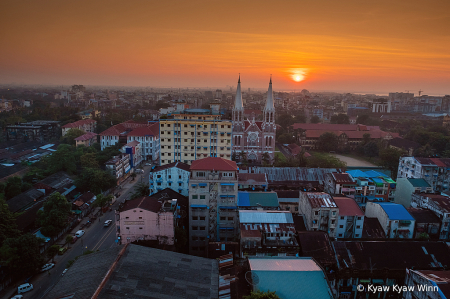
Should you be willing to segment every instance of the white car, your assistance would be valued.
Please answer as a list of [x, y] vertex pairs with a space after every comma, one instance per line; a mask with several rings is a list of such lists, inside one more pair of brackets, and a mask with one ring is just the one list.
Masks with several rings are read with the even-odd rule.
[[104, 226], [107, 227], [111, 225], [112, 221], [113, 220], [107, 220], [104, 222]]
[[54, 267], [56, 265], [52, 263], [47, 263], [49, 264], [45, 264], [41, 269], [41, 272], [44, 272]]
[[152, 164], [151, 163], [147, 163], [144, 165], [148, 166], [152, 166]]
[[19, 286], [18, 287], [18, 294], [24, 293], [29, 291], [33, 290], [33, 285], [29, 283], [24, 283], [26, 284], [23, 284]]
[[76, 232], [75, 235], [78, 239], [79, 238], [84, 235], [85, 231], [84, 230], [80, 230]]
[[62, 273], [62, 277], [68, 270], [68, 268], [66, 268]]
[[23, 299], [24, 298], [23, 295], [16, 295], [11, 298], [12, 299]]

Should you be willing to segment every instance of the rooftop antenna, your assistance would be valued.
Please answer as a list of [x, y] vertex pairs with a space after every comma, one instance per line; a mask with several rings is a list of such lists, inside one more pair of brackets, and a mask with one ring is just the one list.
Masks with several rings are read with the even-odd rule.
[[418, 92], [420, 98], [422, 92], [424, 91], [420, 90]]

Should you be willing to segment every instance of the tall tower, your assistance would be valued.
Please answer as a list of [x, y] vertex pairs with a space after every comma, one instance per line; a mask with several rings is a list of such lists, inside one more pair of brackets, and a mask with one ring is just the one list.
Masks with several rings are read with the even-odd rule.
[[239, 76], [236, 94], [235, 100], [235, 104], [232, 110], [232, 114], [233, 130], [237, 132], [242, 132], [244, 127], [244, 115], [243, 117], [244, 111], [241, 89], [240, 78], [240, 73]]
[[272, 128], [273, 130], [275, 126], [275, 110], [273, 97], [272, 82], [272, 78], [270, 78], [269, 86], [267, 94], [267, 99], [265, 107], [263, 112], [264, 116], [263, 123], [264, 131], [267, 132], [272, 132]]

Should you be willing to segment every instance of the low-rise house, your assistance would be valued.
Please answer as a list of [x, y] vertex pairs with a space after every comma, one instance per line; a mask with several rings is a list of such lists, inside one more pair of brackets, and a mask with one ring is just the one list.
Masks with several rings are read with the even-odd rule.
[[84, 146], [88, 147], [94, 144], [95, 143], [97, 143], [97, 138], [98, 134], [91, 132], [89, 132], [85, 134], [78, 137], [74, 139], [76, 143], [76, 147], [83, 145]]
[[260, 192], [238, 191], [238, 209], [243, 210], [279, 210], [279, 204], [277, 194], [276, 192]]
[[402, 205], [397, 204], [393, 203], [375, 203], [369, 202], [366, 206], [366, 211], [365, 215], [369, 217], [376, 217], [380, 223], [384, 230], [387, 237], [390, 238], [404, 238], [409, 239], [413, 238], [414, 228], [415, 224], [415, 220]]
[[260, 255], [266, 253], [271, 254], [280, 252], [284, 254], [289, 251], [294, 254], [298, 253], [298, 244], [295, 235], [296, 232], [293, 219], [292, 214], [286, 211], [261, 211], [239, 210], [240, 231], [241, 255]]
[[335, 237], [336, 235], [337, 218], [339, 213], [338, 208], [334, 200], [329, 194], [322, 192], [300, 192], [300, 198], [299, 203], [300, 213], [305, 215], [306, 219], [306, 223], [308, 230], [316, 231], [320, 230], [328, 233], [330, 237]]
[[36, 202], [42, 198], [43, 198], [44, 194], [43, 192], [35, 189], [31, 189], [18, 195], [12, 198], [7, 201], [8, 207], [11, 212], [14, 213], [22, 211], [28, 207], [33, 206]]
[[126, 202], [116, 213], [116, 235], [122, 244], [129, 243], [140, 240], [153, 241], [155, 245], [164, 246], [169, 246], [174, 245], [175, 233], [175, 222], [177, 214], [177, 201], [169, 199], [164, 200], [152, 197], [140, 197]]
[[433, 189], [425, 179], [421, 178], [397, 178], [397, 189], [394, 200], [395, 203], [401, 204], [408, 209], [411, 205], [411, 200], [412, 194], [417, 193], [432, 193]]
[[298, 299], [300, 293], [303, 298], [313, 298], [330, 299], [335, 298], [333, 295], [326, 277], [321, 268], [312, 258], [306, 257], [301, 258], [297, 257], [253, 257], [248, 259], [251, 275], [246, 276], [247, 282], [253, 286], [253, 291], [275, 291], [280, 298], [287, 299]]
[[277, 194], [280, 207], [281, 210], [286, 211], [290, 211], [291, 213], [298, 214], [299, 212], [299, 201], [300, 191], [296, 190], [278, 190], [274, 192], [278, 193]]
[[378, 171], [370, 170], [371, 171], [351, 170], [346, 172], [356, 181], [355, 194], [355, 200], [361, 207], [365, 206], [367, 202], [393, 202], [394, 200], [396, 188], [396, 182], [387, 175]]
[[430, 210], [434, 212], [438, 216], [442, 223], [439, 234], [439, 240], [450, 240], [450, 197], [445, 196], [437, 194], [420, 193], [416, 193], [412, 195], [411, 202], [411, 207], [417, 207]]
[[356, 189], [355, 188], [357, 184], [353, 178], [347, 173], [341, 173], [333, 172], [325, 174], [325, 182], [324, 191], [328, 193], [333, 195], [337, 195], [341, 194], [349, 197], [354, 198]]
[[255, 190], [266, 191], [268, 187], [268, 183], [266, 174], [262, 173], [260, 174], [250, 173], [238, 173], [239, 190]]
[[150, 172], [149, 177], [149, 182], [150, 194], [153, 194], [162, 190], [166, 188], [169, 188], [185, 196], [189, 196], [189, 187], [190, 165], [178, 161], [172, 163], [157, 167]]
[[363, 230], [364, 222], [364, 214], [354, 199], [347, 197], [333, 197], [334, 200], [339, 210], [339, 214], [336, 238], [361, 238]]
[[414, 238], [422, 238], [424, 233], [428, 235], [432, 239], [438, 239], [440, 230], [441, 222], [438, 216], [430, 210], [409, 207], [407, 210], [412, 215], [415, 220], [415, 231]]
[[65, 136], [70, 129], [75, 129], [73, 128], [79, 129], [85, 132], [90, 132], [94, 133], [96, 129], [97, 125], [97, 121], [96, 121], [92, 119], [85, 119], [70, 123], [63, 126], [62, 127], [62, 136]]
[[408, 290], [404, 292], [402, 298], [407, 299], [445, 299], [450, 298], [450, 271], [421, 270], [406, 269], [406, 275], [404, 284]]

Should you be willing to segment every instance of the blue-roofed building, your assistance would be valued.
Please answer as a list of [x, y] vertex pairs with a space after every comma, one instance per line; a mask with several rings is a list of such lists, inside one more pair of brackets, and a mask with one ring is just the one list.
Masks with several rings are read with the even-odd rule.
[[355, 180], [357, 185], [355, 188], [354, 200], [362, 207], [366, 207], [365, 206], [367, 202], [393, 202], [394, 200], [396, 189], [396, 182], [387, 175], [381, 172], [374, 170], [365, 171], [357, 170], [350, 170], [346, 172]]
[[256, 210], [257, 208], [261, 208], [264, 210], [279, 210], [279, 204], [277, 194], [276, 192], [260, 192], [238, 191], [238, 208], [241, 210]]
[[406, 209], [403, 205], [392, 203], [376, 203], [370, 202], [366, 204], [366, 209], [365, 213], [366, 217], [376, 217], [385, 232], [386, 236], [389, 238], [405, 238], [409, 239], [413, 237], [415, 222], [414, 218]]
[[299, 298], [312, 299], [318, 298], [323, 299], [330, 299], [334, 298], [328, 280], [320, 267], [312, 258], [304, 257], [256, 257], [254, 258], [248, 258], [249, 262], [251, 274], [247, 280], [250, 280], [254, 291], [275, 291], [278, 296], [282, 299], [297, 299]]

